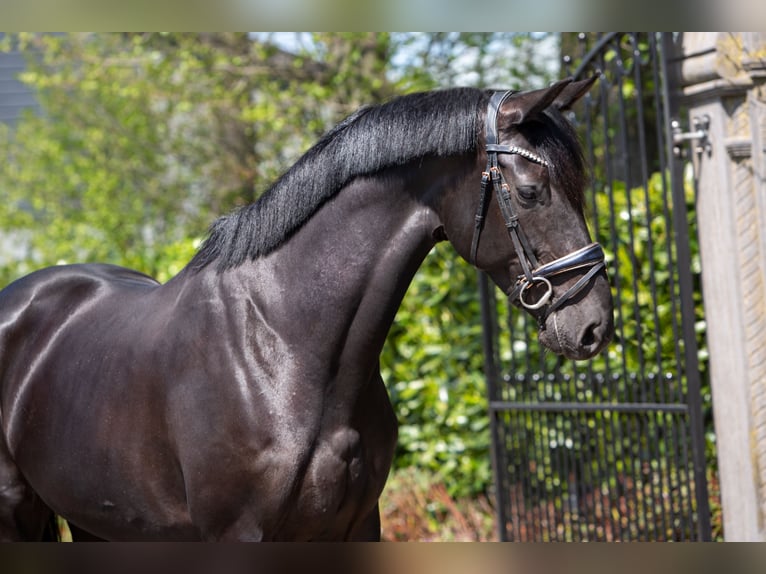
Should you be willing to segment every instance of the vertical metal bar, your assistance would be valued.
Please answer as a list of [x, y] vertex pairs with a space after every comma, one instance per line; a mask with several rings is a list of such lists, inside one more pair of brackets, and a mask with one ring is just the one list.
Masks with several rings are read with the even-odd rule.
[[[609, 84], [605, 74], [599, 83], [601, 114], [603, 122], [602, 131], [604, 150], [605, 178], [609, 195], [609, 218], [610, 240], [613, 249], [617, 254], [620, 244], [615, 216], [616, 208], [614, 202], [614, 179], [610, 149], [611, 142], [608, 103]], [[616, 312], [617, 316], [616, 325], [617, 330], [620, 335], [624, 335], [624, 321], [621, 302], [622, 298], [622, 285], [620, 273], [621, 269], [619, 257], [615, 257], [613, 267], [613, 280], [616, 293]], [[626, 364], [625, 345], [621, 345], [622, 372], [623, 378], [627, 378]], [[600, 56], [600, 64], [603, 71], [606, 67], [606, 63], [602, 52]]]
[[543, 447], [538, 447], [538, 441], [542, 441], [539, 425], [542, 414], [530, 411], [518, 413], [527, 436], [526, 429], [531, 427], [531, 439], [527, 441], [531, 448], [520, 449], [520, 466], [524, 479], [523, 495], [525, 500], [525, 518], [527, 522], [527, 541], [549, 541], [550, 539], [545, 535], [542, 511], [539, 504], [541, 497], [539, 493], [539, 488], [534, 487], [537, 481], [536, 474], [537, 468], [532, 469], [531, 460], [537, 461], [538, 457], [530, 457], [530, 454], [542, 453]]
[[[670, 173], [669, 158], [673, 156], [669, 143], [671, 134], [666, 131], [666, 123], [672, 119], [663, 96], [667, 81], [664, 71], [664, 50], [658, 51], [656, 34], [652, 34], [650, 45], [652, 60], [656, 63], [653, 68], [654, 92], [653, 96], [658, 105], [657, 126], [658, 152], [660, 165], [663, 214], [665, 228], [669, 230], [673, 229], [669, 200], [670, 192], [668, 188], [671, 183], [666, 174]], [[682, 439], [679, 435], [679, 429], [684, 425], [679, 425], [674, 415], [663, 416], [664, 429], [671, 428], [666, 434], [666, 447], [670, 445], [663, 461], [667, 475], [668, 492], [674, 493], [663, 507], [668, 512], [670, 522], [673, 527], [678, 520], [675, 505], [681, 495], [679, 472], [670, 472], [667, 465], [671, 464], [673, 469], [681, 469], [680, 455]], [[667, 284], [667, 291], [671, 307], [671, 322], [674, 357], [673, 364], [678, 366], [682, 364], [679, 341], [681, 337], [678, 323], [679, 313], [677, 302], [677, 282], [676, 277], [678, 266], [675, 261], [675, 255], [672, 239], [668, 233], [665, 244], [669, 272]], [[681, 386], [682, 374], [678, 368], [675, 380], [668, 379], [663, 369], [662, 356], [657, 361], [658, 371], [657, 376], [661, 400], [685, 402]], [[665, 393], [665, 385], [677, 380], [676, 386]], [[689, 463], [684, 459], [683, 464]]]
[[[497, 311], [494, 296], [487, 277], [484, 273], [479, 272], [479, 282], [483, 330], [484, 364], [487, 385], [488, 403], [494, 401], [498, 395], [498, 371], [495, 345], [497, 328], [496, 323], [496, 315]], [[497, 529], [499, 540], [507, 540], [505, 504], [506, 506], [506, 495], [502, 486], [501, 471], [504, 475], [507, 469], [501, 469], [500, 464], [502, 457], [500, 450], [502, 446], [499, 436], [498, 421], [498, 413], [490, 410], [491, 457], [494, 479], [497, 512]]]
[[[591, 195], [594, 234], [598, 240], [602, 235], [608, 238], [606, 243], [611, 246], [614, 257], [610, 272], [616, 291], [616, 302], [621, 299], [620, 263], [618, 257], [619, 244], [616, 230], [612, 164], [610, 149], [608, 96], [610, 87], [604, 54], [618, 34], [600, 35], [594, 50], [590, 51], [578, 68], [577, 76], [584, 76], [590, 67], [597, 68], [601, 76], [597, 95], [587, 94], [585, 98], [585, 121], [587, 150], [591, 166], [596, 166], [595, 131], [600, 127], [592, 119], [600, 116], [603, 151], [603, 172], [600, 179], [596, 176], [592, 181]], [[593, 485], [594, 497], [592, 511], [594, 526], [594, 535], [597, 540], [609, 541], [621, 539], [620, 515], [615, 519], [611, 509], [619, 508], [615, 490], [612, 486], [618, 455], [617, 431], [615, 417], [604, 412], [593, 413], [595, 444], [601, 443], [603, 449], [602, 454], [588, 470]], [[591, 400], [611, 402], [616, 400], [616, 387], [620, 377], [612, 371], [610, 353], [603, 353], [604, 371], [603, 375], [594, 374], [591, 365], [587, 381], [594, 395]], [[608, 193], [608, 214], [607, 223], [604, 230], [600, 228], [598, 204], [596, 194]], [[618, 304], [617, 313], [617, 332], [619, 337], [623, 331], [622, 311]], [[623, 351], [622, 362], [618, 361], [617, 370], [626, 363]], [[601, 525], [595, 525], [600, 510]], [[603, 182], [597, 190], [598, 181]]]
[[607, 410], [600, 412], [601, 430], [604, 436], [604, 441], [606, 458], [601, 466], [602, 480], [606, 483], [609, 503], [608, 514], [610, 525], [611, 525], [612, 541], [618, 541], [622, 539], [622, 530], [619, 510], [615, 518], [614, 508], [619, 508], [619, 501], [617, 497], [617, 480], [616, 471], [619, 458], [618, 442], [613, 413]]
[[[646, 148], [645, 119], [643, 101], [643, 82], [640, 59], [639, 42], [636, 34], [631, 35], [634, 57], [634, 84], [636, 91], [636, 105], [639, 147], [642, 151], [640, 155], [640, 169], [643, 192], [644, 206], [646, 217], [646, 250], [649, 255], [648, 259], [649, 271], [648, 277], [653, 304], [652, 308], [654, 320], [654, 332], [657, 350], [656, 354], [658, 364], [661, 364], [660, 326], [659, 315], [657, 307], [657, 293], [656, 274], [654, 254], [654, 241], [651, 223], [653, 215], [650, 202], [649, 189], [650, 184]], [[642, 383], [646, 379], [642, 361]], [[646, 401], [646, 396], [642, 399]]]
[[[641, 162], [641, 179], [643, 183], [643, 195], [646, 218], [646, 240], [649, 269], [648, 277], [652, 299], [652, 313], [654, 320], [655, 368], [661, 371], [662, 359], [662, 349], [658, 303], [658, 287], [656, 279], [656, 267], [654, 255], [655, 243], [651, 225], [654, 215], [651, 208], [650, 195], [650, 176], [646, 150], [647, 140], [645, 131], [644, 96], [644, 81], [639, 53], [639, 40], [637, 34], [631, 34], [632, 45], [636, 60], [634, 64], [634, 83], [636, 91], [636, 104], [639, 147], [645, 152], [640, 154]], [[667, 531], [663, 503], [663, 483], [661, 473], [658, 481], [653, 480], [654, 467], [653, 462], [661, 460], [663, 455], [660, 448], [659, 423], [657, 418], [647, 416], [644, 420], [650, 457], [649, 479], [650, 507], [654, 533], [662, 523], [663, 531]], [[642, 366], [642, 379], [645, 383], [643, 400], [647, 400], [646, 392], [650, 401], [657, 401], [656, 384], [657, 378], [653, 375], [648, 378]], [[650, 33], [647, 35], [649, 66], [655, 73], [655, 81], [659, 81], [656, 73], [658, 66], [656, 55], [656, 37]], [[660, 124], [656, 124], [658, 133], [661, 133]], [[657, 118], [661, 116], [661, 110], [657, 110]], [[659, 502], [661, 513], [656, 511]], [[656, 103], [660, 104], [660, 98], [655, 98]], [[660, 394], [665, 395], [661, 388]], [[661, 109], [661, 105], [655, 106]]]
[[[586, 541], [598, 539], [596, 523], [596, 519], [600, 502], [600, 486], [594, 479], [592, 471], [594, 461], [592, 455], [591, 447], [592, 443], [588, 420], [594, 414], [581, 413], [579, 426], [582, 446], [582, 456], [579, 462], [581, 471], [580, 478], [579, 506], [578, 511], [583, 510], [583, 517], [586, 528], [584, 537]], [[602, 517], [604, 513], [602, 509]]]
[[519, 526], [519, 530], [515, 534], [514, 541], [525, 541], [529, 531], [529, 525], [526, 517], [529, 500], [528, 485], [528, 478], [523, 457], [526, 449], [520, 445], [527, 445], [528, 437], [525, 429], [524, 418], [527, 414], [522, 411], [515, 411], [511, 410], [508, 414], [508, 418], [514, 429], [514, 443], [520, 447], [513, 450], [513, 457], [508, 466], [514, 470], [513, 488], [516, 495], [516, 507], [511, 511], [515, 521]]
[[[638, 358], [638, 373], [631, 373], [631, 380], [638, 383], [639, 396], [635, 399], [647, 403], [646, 360], [643, 347], [644, 336], [642, 310], [638, 296], [639, 284], [644, 286], [644, 275], [641, 263], [635, 253], [636, 236], [642, 237], [641, 232], [646, 231], [647, 260], [650, 266], [654, 263], [651, 238], [650, 211], [645, 207], [646, 222], [632, 216], [633, 204], [633, 190], [643, 189], [645, 199], [648, 183], [647, 155], [642, 96], [641, 56], [638, 34], [632, 33], [626, 36], [627, 66], [621, 66], [621, 82], [630, 80], [631, 72], [633, 81], [635, 117], [627, 118], [625, 90], [621, 90], [620, 109], [623, 124], [622, 135], [623, 146], [628, 154], [628, 138], [632, 139], [631, 128], [635, 129], [638, 145], [637, 161], [626, 163], [626, 189], [629, 205], [629, 233], [631, 248], [634, 314], [637, 326], [636, 343]], [[632, 517], [633, 531], [638, 540], [648, 540], [651, 530], [649, 523], [654, 495], [649, 481], [649, 492], [645, 492], [644, 468], [648, 452], [641, 437], [648, 437], [648, 416], [644, 413], [636, 413], [630, 420], [633, 487], [632, 495], [634, 508]], [[638, 196], [634, 208], [639, 209], [640, 203]]]
[[[600, 507], [602, 524], [600, 532], [597, 526], [594, 531], [597, 540], [615, 540], [619, 529], [619, 524], [615, 525], [612, 513], [613, 490], [609, 484], [609, 477], [604, 468], [615, 468], [616, 457], [614, 423], [610, 418], [611, 425], [607, 425], [606, 416], [602, 411], [593, 415], [596, 443], [600, 439], [604, 445], [603, 456], [595, 465], [596, 473], [590, 475], [595, 486], [593, 511], [594, 523]], [[613, 214], [614, 206], [612, 198], [611, 163], [609, 156], [608, 126], [606, 110], [607, 89], [601, 88], [597, 98], [593, 98], [590, 93], [586, 97], [586, 138], [590, 163], [595, 166], [596, 156], [594, 145], [594, 128], [592, 113], [600, 114], [606, 124], [603, 128], [606, 170], [608, 199], [610, 218], [607, 230], [603, 232], [611, 238], [610, 242], [614, 255], [614, 260], [612, 272], [618, 294], [616, 300], [619, 301], [619, 262], [617, 258], [618, 245], [616, 238]], [[595, 396], [594, 400], [607, 400], [611, 394], [610, 383], [612, 379], [611, 360], [608, 353], [604, 353], [604, 373], [602, 379], [594, 375], [591, 368], [588, 382]], [[594, 231], [597, 238], [601, 235], [598, 204], [595, 197], [598, 192], [596, 188], [597, 182], [594, 178], [591, 192], [593, 213]], [[605, 68], [603, 58], [599, 62], [602, 75], [602, 82], [607, 82], [603, 75]], [[618, 332], [621, 331], [621, 321], [618, 321]], [[606, 483], [606, 494], [602, 491]], [[611, 426], [612, 432], [607, 432]], [[611, 451], [611, 464], [609, 461]]]
[[500, 486], [503, 490], [503, 522], [504, 536], [500, 540], [515, 540], [519, 537], [517, 533], [518, 523], [517, 519], [519, 508], [523, 507], [522, 502], [519, 498], [516, 487], [517, 481], [517, 473], [509, 454], [515, 452], [516, 445], [519, 441], [519, 437], [513, 425], [513, 413], [505, 410], [496, 410], [495, 415], [501, 436], [500, 443], [502, 447], [498, 457], [498, 465], [501, 470], [502, 475], [499, 481]]
[[686, 495], [682, 491], [679, 495], [680, 504], [682, 505], [680, 515], [681, 528], [680, 531], [681, 540], [693, 540], [695, 537], [695, 526], [699, 528], [699, 517], [695, 515], [695, 507], [694, 494], [696, 491], [696, 475], [693, 468], [691, 474], [689, 473], [690, 466], [693, 466], [693, 458], [695, 454], [695, 446], [691, 444], [691, 461], [689, 450], [690, 440], [687, 436], [687, 430], [692, 431], [689, 433], [693, 440], [694, 433], [690, 428], [690, 421], [678, 416], [681, 438], [680, 446], [681, 448], [681, 456], [684, 464], [679, 467], [678, 472], [681, 483], [686, 486]]
[[546, 411], [536, 412], [530, 412], [528, 415], [534, 435], [532, 452], [536, 455], [532, 459], [535, 463], [535, 469], [534, 480], [530, 483], [531, 497], [534, 505], [532, 515], [535, 521], [535, 531], [540, 533], [539, 541], [550, 542], [556, 541], [556, 513], [551, 514], [551, 509], [548, 503], [548, 494], [545, 481], [541, 484], [537, 476], [541, 468], [546, 469], [553, 467], [553, 459], [551, 458], [551, 467], [547, 465], [548, 436], [541, 431], [550, 427]]
[[603, 524], [599, 524], [599, 513], [602, 521], [607, 512], [603, 507], [602, 488], [598, 480], [598, 464], [602, 459], [598, 456], [598, 449], [594, 447], [597, 443], [591, 431], [589, 421], [593, 419], [593, 428], [597, 426], [595, 422], [599, 415], [598, 413], [583, 413], [583, 431], [584, 439], [588, 445], [589, 454], [588, 459], [584, 461], [583, 468], [584, 486], [587, 501], [586, 510], [588, 528], [587, 533], [587, 541], [594, 541], [603, 540], [603, 536], [599, 533], [603, 530]]
[[[615, 191], [614, 187], [615, 181], [612, 162], [608, 98], [609, 90], [609, 84], [605, 73], [600, 84], [600, 99], [603, 128], [605, 174], [609, 196], [609, 222], [611, 243], [616, 253], [620, 244], [619, 237], [617, 233], [616, 208], [614, 201]], [[619, 335], [624, 340], [625, 324], [621, 302], [622, 294], [621, 268], [619, 257], [615, 257], [614, 264], [614, 285], [616, 293], [617, 320], [616, 324]], [[615, 464], [618, 460], [623, 451], [622, 436], [619, 419], [616, 413], [609, 413], [609, 424], [612, 431], [612, 438], [611, 445]], [[621, 377], [612, 375], [612, 383], [609, 387], [609, 397], [611, 401], [619, 402], [617, 395], [620, 379], [625, 386], [628, 380], [627, 359], [624, 342], [621, 345], [621, 360], [620, 371]], [[617, 493], [610, 489], [610, 499], [614, 501], [617, 512], [616, 524], [613, 517], [615, 539], [622, 540], [624, 531], [622, 517], [618, 502], [615, 498]], [[602, 70], [607, 70], [604, 52], [600, 52], [599, 57], [599, 64]], [[619, 50], [619, 38], [617, 42]]]
[[[654, 50], [653, 57], [659, 61], [660, 67], [655, 69], [654, 80], [655, 87], [654, 92], [655, 101], [664, 103], [658, 106], [657, 130], [658, 134], [658, 149], [660, 164], [660, 169], [663, 176], [661, 182], [663, 206], [663, 216], [666, 229], [673, 230], [671, 207], [668, 199], [672, 192], [672, 183], [669, 176], [672, 169], [672, 133], [667, 131], [667, 123], [673, 119], [666, 105], [664, 94], [667, 88], [667, 79], [664, 72], [664, 50], [657, 54], [655, 42], [652, 46]], [[678, 322], [679, 313], [676, 294], [677, 290], [676, 274], [671, 271], [677, 269], [676, 258], [673, 247], [673, 243], [669, 233], [665, 244], [668, 263], [669, 272], [667, 285], [671, 309], [671, 319], [673, 340], [678, 342], [681, 338]], [[682, 365], [680, 347], [677, 342], [674, 346], [674, 365]], [[669, 394], [668, 399], [672, 398], [680, 402], [684, 402], [683, 394], [679, 384], [674, 394]], [[661, 358], [658, 362], [658, 367], [662, 367]], [[659, 370], [660, 375], [664, 374]]]
[[571, 445], [567, 445], [569, 473], [568, 487], [569, 501], [569, 511], [572, 518], [573, 530], [576, 540], [581, 541], [587, 538], [587, 532], [584, 531], [584, 527], [587, 523], [583, 520], [583, 513], [581, 512], [583, 496], [583, 484], [582, 461], [585, 454], [585, 448], [582, 444], [580, 426], [581, 412], [572, 409], [569, 413], [571, 434], [567, 440], [571, 440]]
[[[597, 458], [589, 457], [584, 463], [588, 470], [582, 474], [588, 477], [592, 499], [588, 507], [588, 539], [605, 541], [613, 539], [614, 527], [609, 527], [612, 520], [611, 505], [604, 504], [605, 500], [610, 500], [611, 489], [608, 484], [609, 480], [603, 471], [603, 467], [614, 466], [609, 464], [610, 439], [603, 411], [585, 415], [584, 430], [586, 444], [594, 445]], [[596, 153], [594, 143], [594, 134], [598, 126], [593, 117], [600, 117], [606, 122], [604, 101], [606, 92], [603, 85], [599, 89], [599, 96], [593, 97], [592, 92], [585, 95], [583, 106], [583, 119], [588, 161], [592, 168], [589, 194], [590, 202], [592, 230], [596, 241], [601, 240], [601, 234], [609, 235], [609, 227], [602, 231], [599, 219], [599, 209], [597, 199], [600, 178], [596, 174]], [[602, 85], [606, 83], [604, 60], [599, 51], [592, 51], [585, 57], [575, 73], [577, 78], [590, 73], [590, 68], [597, 68], [600, 75]], [[591, 400], [604, 400], [601, 391], [602, 386], [598, 375], [594, 373], [593, 366], [590, 362], [585, 382], [592, 390]], [[607, 351], [603, 355], [605, 381], [610, 379], [610, 359]], [[616, 260], [617, 252], [612, 225], [611, 241], [603, 242], [612, 245], [615, 256], [615, 270], [619, 264]], [[588, 422], [589, 417], [593, 421], [594, 430], [592, 436]], [[598, 447], [599, 441], [604, 446], [600, 457]], [[604, 140], [604, 149], [608, 156], [608, 141]], [[583, 44], [583, 53], [587, 52], [587, 46]], [[609, 162], [605, 162], [609, 170]]]
[[[668, 517], [667, 519], [666, 536], [670, 537], [676, 526], [677, 518], [675, 509], [675, 505], [680, 491], [680, 481], [678, 475], [678, 470], [681, 464], [679, 457], [680, 448], [679, 443], [679, 437], [677, 421], [680, 418], [671, 413], [663, 414], [665, 427], [669, 426], [671, 430], [667, 437], [665, 442], [667, 453], [663, 460], [664, 466], [664, 470], [667, 474], [667, 490], [670, 494], [665, 507]], [[683, 464], [687, 464], [685, 460]]]
[[[683, 181], [683, 165], [681, 159], [672, 157], [672, 138], [668, 137], [668, 156], [671, 162], [671, 191], [673, 195], [676, 247], [678, 256], [679, 284], [681, 296], [682, 325], [684, 333], [684, 352], [691, 437], [697, 517], [697, 535], [700, 540], [706, 541], [711, 539], [710, 515], [706, 474], [700, 381], [697, 357], [697, 346], [694, 326], [693, 284], [691, 274], [691, 257], [689, 243], [689, 235]], [[670, 118], [678, 118], [680, 110], [679, 97], [681, 86], [679, 51], [673, 39], [672, 33], [662, 33], [663, 62], [663, 70], [666, 81], [664, 93], [665, 107], [667, 111], [666, 126], [667, 134], [671, 134]]]
[[[534, 505], [530, 515], [539, 522], [539, 536], [534, 540], [545, 541], [557, 541], [555, 528], [557, 523], [555, 511], [552, 515], [548, 501], [549, 495], [547, 483], [545, 479], [541, 483], [535, 478], [538, 489], [532, 493]], [[548, 437], [541, 432], [542, 428], [547, 428], [547, 417], [545, 412], [529, 412], [529, 420], [533, 421], [533, 438], [528, 449], [534, 453], [535, 471], [540, 472], [540, 466], [545, 477], [550, 476], [554, 467], [548, 456]]]
[[552, 500], [558, 516], [556, 531], [557, 531], [557, 540], [562, 541], [571, 541], [570, 537], [571, 533], [568, 533], [568, 523], [571, 532], [571, 524], [567, 516], [566, 505], [565, 501], [566, 495], [566, 489], [565, 485], [567, 480], [564, 450], [558, 442], [560, 432], [557, 425], [564, 413], [550, 413], [554, 435], [555, 447], [552, 453], [552, 460], [556, 461], [554, 466], [558, 472], [558, 485], [553, 484]]
[[[565, 538], [566, 536], [566, 526], [567, 522], [569, 526], [569, 539], [573, 541], [578, 541], [578, 536], [577, 525], [574, 519], [571, 503], [572, 500], [571, 481], [570, 475], [574, 473], [570, 464], [571, 458], [569, 448], [566, 443], [566, 421], [572, 417], [572, 411], [565, 411], [557, 415], [557, 421], [562, 421], [560, 436], [557, 435], [558, 450], [560, 451], [561, 467], [560, 477], [561, 497], [561, 501], [563, 516], [563, 521], [565, 525]], [[558, 439], [563, 439], [560, 444]]]
[[[506, 509], [506, 536], [503, 540], [514, 541], [519, 539], [519, 531], [520, 523], [519, 516], [520, 510], [523, 506], [517, 486], [516, 474], [512, 465], [512, 461], [506, 459], [505, 463], [502, 467], [505, 491], [508, 496], [508, 505]], [[515, 432], [513, 421], [514, 412], [510, 411], [504, 411], [502, 420], [504, 429], [507, 434], [505, 443], [506, 453], [512, 453], [518, 450], [517, 446], [520, 442], [519, 433]]]

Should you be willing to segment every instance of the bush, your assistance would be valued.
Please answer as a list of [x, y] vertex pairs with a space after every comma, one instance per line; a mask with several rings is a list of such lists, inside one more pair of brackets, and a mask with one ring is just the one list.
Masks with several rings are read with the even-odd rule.
[[381, 357], [381, 370], [399, 421], [399, 438], [394, 466], [399, 469], [412, 466], [433, 473], [435, 479], [444, 482], [451, 496], [470, 496], [486, 492], [492, 480], [489, 450], [490, 443], [486, 391], [483, 369], [482, 329], [476, 271], [456, 255], [451, 246], [440, 243], [428, 257], [414, 279], [397, 315]]

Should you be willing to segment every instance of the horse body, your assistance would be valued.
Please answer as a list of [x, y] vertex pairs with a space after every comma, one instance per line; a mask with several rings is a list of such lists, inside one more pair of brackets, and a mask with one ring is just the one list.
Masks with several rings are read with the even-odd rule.
[[[297, 539], [375, 537], [375, 506], [390, 465], [396, 438], [395, 420], [377, 365], [386, 332], [413, 274], [433, 244], [429, 210], [405, 193], [362, 179], [334, 197], [280, 250], [222, 275], [210, 267], [199, 272], [185, 271], [163, 286], [131, 270], [101, 265], [77, 265], [46, 269], [22, 279], [0, 294], [3, 317], [19, 317], [2, 330], [3, 365], [3, 424], [11, 456], [33, 489], [57, 476], [55, 490], [47, 494], [45, 504], [96, 535], [107, 538], [262, 538]], [[357, 246], [353, 259], [337, 247], [345, 242]], [[369, 209], [373, 203], [388, 206], [384, 209]]]
[[[283, 241], [255, 255], [248, 238], [246, 254], [237, 243], [252, 223], [245, 212], [222, 223], [188, 267], [163, 286], [141, 273], [106, 265], [72, 265], [41, 270], [15, 282], [0, 293], [0, 538], [38, 538], [53, 511], [84, 531], [106, 539], [307, 540], [378, 539], [380, 532], [377, 501], [389, 471], [396, 440], [396, 420], [377, 363], [388, 330], [412, 277], [435, 242], [447, 238], [467, 258], [477, 173], [481, 173], [482, 154], [470, 150], [405, 158], [345, 179], [335, 192], [317, 201], [309, 217], [284, 232]], [[564, 329], [551, 318], [557, 351], [582, 356], [599, 351], [610, 335], [611, 301], [595, 320], [580, 299], [556, 312], [563, 326], [568, 312], [589, 329]], [[498, 225], [486, 226], [478, 261], [507, 292], [519, 267]], [[588, 241], [581, 215], [555, 249], [570, 252]], [[515, 169], [517, 186], [543, 171], [514, 164], [523, 158], [514, 158], [505, 166]], [[537, 202], [561, 210], [572, 209], [566, 198], [550, 192]], [[599, 298], [609, 297], [606, 279], [599, 275], [591, 289]], [[537, 242], [539, 258], [554, 259], [553, 248]], [[319, 155], [340, 136], [331, 134], [317, 146]], [[500, 216], [490, 210], [488, 223]]]

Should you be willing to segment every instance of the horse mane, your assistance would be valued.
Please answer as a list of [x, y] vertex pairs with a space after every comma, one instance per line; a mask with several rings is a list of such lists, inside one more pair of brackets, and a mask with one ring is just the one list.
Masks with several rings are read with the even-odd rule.
[[[473, 88], [453, 88], [400, 96], [384, 104], [362, 108], [331, 129], [268, 189], [257, 201], [220, 218], [210, 227], [207, 237], [190, 263], [190, 269], [201, 270], [215, 261], [220, 272], [268, 254], [280, 246], [312, 216], [320, 207], [354, 179], [429, 156], [445, 156], [474, 152], [483, 126], [485, 111], [491, 92]], [[531, 127], [527, 135], [554, 167], [560, 165], [566, 172], [554, 178], [566, 183], [567, 193], [576, 205], [583, 203], [571, 189], [582, 195], [582, 156], [574, 131], [566, 120], [546, 112], [537, 128]], [[563, 141], [557, 140], [563, 133]]]
[[215, 221], [209, 230], [208, 236], [191, 262], [191, 268], [200, 270], [216, 260], [219, 271], [235, 267], [247, 261], [266, 255], [281, 245], [326, 202], [356, 177], [373, 174], [386, 168], [402, 165], [420, 157], [451, 155], [475, 150], [479, 123], [479, 112], [487, 96], [481, 89], [455, 88], [401, 96], [381, 105], [362, 108], [329, 131], [266, 191], [257, 201]]

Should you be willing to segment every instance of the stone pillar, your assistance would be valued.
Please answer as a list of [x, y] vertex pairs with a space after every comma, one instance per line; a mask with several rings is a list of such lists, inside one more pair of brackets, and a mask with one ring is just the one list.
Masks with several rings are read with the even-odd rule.
[[684, 33], [683, 42], [684, 59], [682, 68], [685, 104], [689, 111], [688, 126], [697, 118], [709, 117], [709, 149], [693, 153], [698, 187], [697, 211], [712, 392], [720, 476], [725, 539], [731, 541], [766, 541], [766, 33]]

